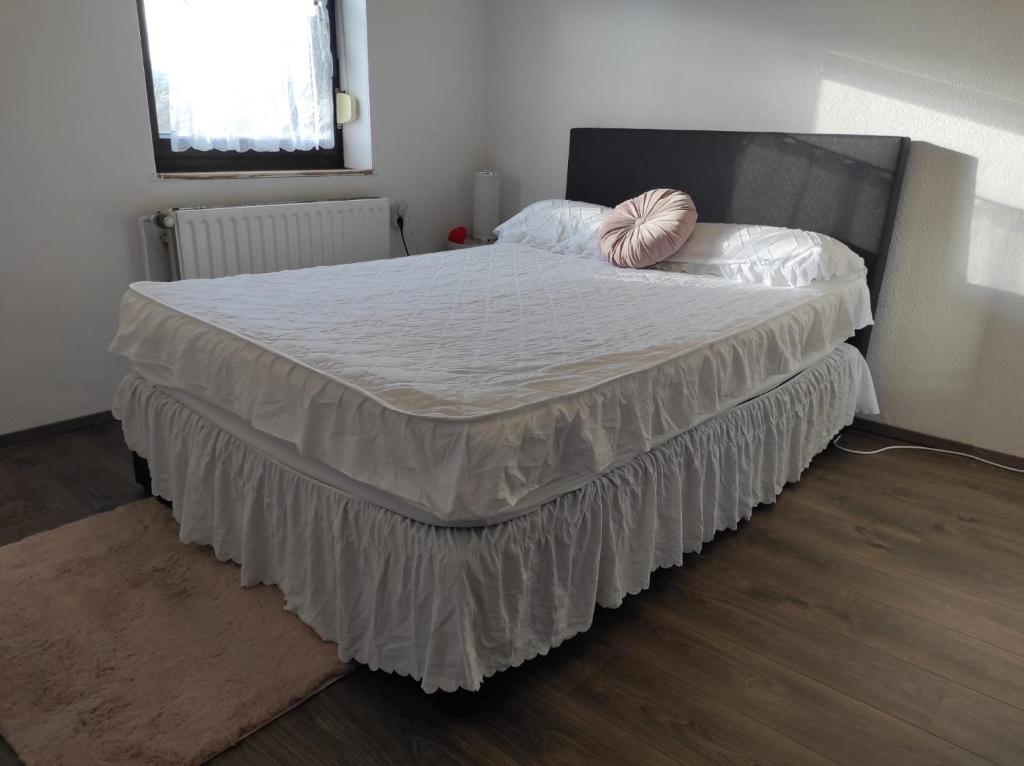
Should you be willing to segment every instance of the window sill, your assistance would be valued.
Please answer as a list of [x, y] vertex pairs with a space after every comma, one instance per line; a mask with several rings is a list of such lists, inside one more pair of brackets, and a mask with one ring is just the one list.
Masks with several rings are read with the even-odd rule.
[[354, 176], [369, 176], [374, 174], [373, 169], [321, 169], [317, 170], [250, 171], [196, 172], [183, 172], [157, 173], [155, 177], [159, 180], [218, 180], [274, 178]]

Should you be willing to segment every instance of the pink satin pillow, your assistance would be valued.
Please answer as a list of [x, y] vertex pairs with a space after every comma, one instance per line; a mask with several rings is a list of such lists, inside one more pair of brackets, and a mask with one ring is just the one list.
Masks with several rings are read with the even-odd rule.
[[681, 248], [695, 228], [698, 214], [690, 196], [678, 190], [656, 189], [624, 202], [612, 210], [602, 220], [598, 230], [600, 248], [607, 259], [615, 266], [639, 269], [649, 267], [671, 257]]

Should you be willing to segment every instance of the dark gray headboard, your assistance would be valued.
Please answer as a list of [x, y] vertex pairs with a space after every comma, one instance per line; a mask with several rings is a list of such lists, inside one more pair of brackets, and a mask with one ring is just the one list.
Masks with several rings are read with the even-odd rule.
[[[695, 201], [700, 221], [772, 225], [821, 232], [844, 242], [866, 260], [873, 309], [878, 303], [910, 142], [908, 138], [881, 136], [800, 134], [712, 131], [581, 128], [571, 130], [566, 198], [612, 206], [652, 188], [675, 188], [688, 192]], [[866, 352], [869, 333], [861, 332], [855, 343]]]

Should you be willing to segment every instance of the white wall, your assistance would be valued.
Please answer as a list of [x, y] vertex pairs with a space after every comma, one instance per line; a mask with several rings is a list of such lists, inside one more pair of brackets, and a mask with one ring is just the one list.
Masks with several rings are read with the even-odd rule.
[[668, 0], [492, 0], [489, 19], [486, 160], [505, 174], [504, 207], [509, 214], [531, 200], [563, 195], [569, 129], [581, 126], [849, 132], [907, 135], [915, 139], [905, 195], [869, 358], [879, 390], [884, 423], [1024, 456], [1024, 84], [1024, 2], [1005, 0], [967, 3], [956, 0], [774, 0], [722, 0], [715, 2]]
[[410, 202], [410, 220], [420, 249], [440, 249], [449, 227], [469, 221], [471, 172], [482, 162], [483, 42], [486, 8], [484, 0], [371, 0], [367, 3], [374, 176], [216, 181], [160, 181], [155, 179], [138, 27], [133, 1], [91, 0], [87, 3], [0, 2], [0, 434], [109, 409], [114, 388], [125, 368], [105, 349], [115, 329], [118, 299], [130, 282], [142, 278], [135, 219], [166, 206], [385, 195]]

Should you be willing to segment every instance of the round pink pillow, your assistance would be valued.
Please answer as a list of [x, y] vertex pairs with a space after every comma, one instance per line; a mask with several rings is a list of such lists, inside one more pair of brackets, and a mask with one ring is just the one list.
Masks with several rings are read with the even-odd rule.
[[655, 189], [624, 202], [605, 215], [599, 226], [599, 243], [604, 256], [615, 266], [640, 269], [649, 267], [670, 257], [681, 248], [695, 228], [698, 215], [690, 195], [677, 190]]

